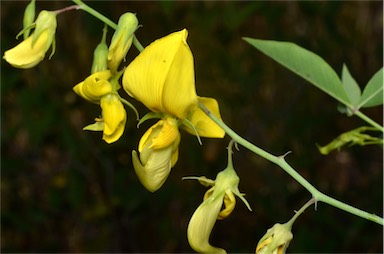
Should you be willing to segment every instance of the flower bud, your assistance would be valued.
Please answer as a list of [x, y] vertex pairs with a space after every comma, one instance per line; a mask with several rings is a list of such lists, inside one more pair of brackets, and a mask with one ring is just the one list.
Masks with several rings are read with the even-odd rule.
[[108, 68], [107, 64], [108, 52], [108, 47], [106, 43], [106, 37], [107, 29], [106, 26], [103, 30], [103, 36], [101, 41], [98, 45], [94, 51], [92, 68], [90, 73], [94, 73], [107, 70]]
[[13, 48], [5, 52], [3, 58], [9, 63], [13, 66], [19, 68], [31, 68], [35, 66], [44, 59], [46, 53], [52, 44], [52, 52], [50, 56], [51, 57], [55, 50], [55, 40], [54, 36], [56, 31], [57, 22], [56, 21], [56, 13], [43, 10], [38, 16], [35, 22], [36, 26], [33, 34], [19, 44]]
[[31, 25], [32, 25], [35, 18], [35, 0], [32, 0], [27, 6], [24, 12], [23, 23], [23, 36], [24, 40], [27, 39], [30, 33]]
[[121, 62], [125, 57], [132, 43], [134, 34], [138, 26], [138, 21], [135, 14], [131, 13], [124, 13], [119, 19], [117, 28], [112, 38], [111, 43], [109, 47], [108, 60], [108, 67], [113, 73], [116, 72]]
[[293, 239], [293, 235], [291, 232], [291, 224], [289, 223], [282, 224], [276, 223], [272, 228], [268, 229], [266, 234], [261, 238], [257, 245], [255, 253], [258, 254], [284, 254], [289, 245], [290, 241]]

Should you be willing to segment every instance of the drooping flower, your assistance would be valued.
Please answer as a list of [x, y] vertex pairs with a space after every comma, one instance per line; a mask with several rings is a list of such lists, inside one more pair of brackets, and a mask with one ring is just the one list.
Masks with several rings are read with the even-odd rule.
[[[182, 128], [192, 134], [203, 137], [222, 138], [225, 133], [220, 127], [207, 116], [203, 112], [198, 106], [199, 102], [203, 104], [220, 119], [219, 105], [215, 99], [197, 96], [195, 86], [193, 55], [186, 41], [188, 33], [186, 29], [158, 39], [145, 48], [129, 65], [124, 72], [123, 79], [123, 87], [129, 95], [143, 103], [147, 108], [156, 113], [160, 118], [175, 122], [175, 128]], [[142, 183], [146, 186], [145, 182], [155, 182], [155, 180], [150, 178], [158, 174], [139, 173], [142, 171], [148, 171], [149, 165], [152, 167], [150, 171], [156, 172], [154, 168], [157, 164], [150, 164], [142, 161], [145, 156], [140, 155], [141, 163], [134, 163], [135, 169]], [[169, 167], [161, 166], [163, 171], [162, 175], [168, 176], [170, 168], [176, 163], [177, 159], [171, 158], [173, 153], [169, 152], [162, 154], [163, 161], [172, 162], [167, 164]], [[134, 160], [138, 161], [137, 153], [133, 152]], [[174, 142], [172, 146], [178, 146], [179, 141]], [[147, 152], [156, 152], [153, 148]], [[179, 148], [173, 148], [174, 152]], [[159, 170], [160, 172], [160, 162], [158, 164]], [[165, 160], [165, 156], [170, 157]]]
[[102, 110], [102, 117], [104, 124], [103, 135], [103, 139], [108, 143], [112, 143], [118, 140], [122, 135], [124, 131], [126, 122], [126, 111], [121, 101], [119, 96], [112, 93], [102, 97], [100, 101], [100, 105]]
[[178, 128], [178, 124], [176, 120], [172, 118], [166, 118], [159, 121], [154, 125], [144, 134], [139, 143], [140, 160], [135, 150], [132, 152], [132, 156], [134, 168], [139, 179], [146, 189], [152, 192], [158, 190], [163, 184], [167, 178], [171, 170], [178, 158], [178, 148], [180, 141], [180, 134]]
[[35, 66], [44, 59], [46, 53], [52, 44], [52, 52], [50, 57], [54, 54], [55, 46], [55, 34], [57, 25], [56, 18], [56, 13], [43, 10], [39, 14], [35, 22], [35, 30], [29, 37], [13, 48], [5, 52], [3, 58], [14, 67], [27, 69]]
[[[213, 186], [204, 194], [204, 200], [200, 206], [196, 210], [190, 220], [187, 231], [188, 242], [195, 251], [202, 253], [227, 253], [224, 249], [212, 246], [209, 242], [210, 235], [217, 220], [224, 219], [230, 215], [234, 209], [236, 204], [236, 200], [235, 195], [241, 199], [246, 205], [251, 212], [251, 209], [247, 201], [239, 191], [238, 186], [240, 180], [233, 168], [231, 156], [233, 143], [230, 143], [228, 150], [228, 155], [229, 159], [227, 168], [217, 174], [215, 181], [202, 177], [185, 177], [182, 179], [196, 179], [205, 186]], [[221, 208], [224, 204], [224, 209]]]
[[112, 73], [116, 72], [121, 62], [125, 57], [128, 51], [132, 44], [134, 33], [138, 27], [138, 20], [135, 14], [129, 12], [120, 16], [118, 23], [117, 28], [112, 38], [111, 43], [109, 47], [108, 60], [108, 66]]

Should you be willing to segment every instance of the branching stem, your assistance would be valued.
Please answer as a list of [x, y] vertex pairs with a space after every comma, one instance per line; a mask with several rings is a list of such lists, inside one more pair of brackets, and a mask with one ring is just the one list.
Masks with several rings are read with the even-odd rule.
[[337, 200], [324, 194], [318, 190], [304, 178], [294, 169], [285, 161], [284, 156], [275, 156], [256, 146], [243, 138], [227, 126], [224, 122], [219, 119], [211, 112], [206, 108], [204, 104], [200, 103], [199, 104], [200, 109], [226, 132], [231, 138], [239, 144], [251, 151], [268, 160], [278, 165], [298, 182], [306, 189], [311, 193], [316, 203], [317, 202], [323, 202], [345, 211], [355, 215], [372, 221], [381, 225], [384, 225], [384, 219], [374, 214], [371, 214], [362, 210]]

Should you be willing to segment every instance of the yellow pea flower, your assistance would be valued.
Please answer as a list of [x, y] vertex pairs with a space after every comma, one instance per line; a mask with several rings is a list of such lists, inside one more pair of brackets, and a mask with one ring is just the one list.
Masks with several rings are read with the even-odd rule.
[[170, 117], [166, 117], [155, 124], [143, 135], [139, 143], [140, 160], [136, 151], [132, 152], [133, 165], [136, 173], [139, 179], [146, 189], [152, 192], [156, 191], [163, 185], [169, 174], [171, 169], [177, 161], [178, 157], [178, 148], [180, 141], [180, 134], [178, 128], [178, 124], [176, 119]]
[[116, 72], [121, 62], [125, 57], [128, 51], [131, 46], [133, 39], [134, 33], [138, 27], [138, 21], [136, 15], [132, 13], [124, 13], [119, 19], [118, 23], [117, 28], [112, 38], [111, 43], [109, 47], [108, 60], [108, 66], [110, 70], [114, 73]]
[[83, 81], [73, 87], [73, 89], [77, 94], [85, 99], [94, 103], [98, 103], [102, 97], [111, 92], [112, 90], [112, 86], [108, 80], [109, 79], [111, 78], [111, 72], [108, 70], [105, 71], [97, 72], [89, 76]]
[[[225, 132], [214, 122], [198, 107], [198, 103], [202, 103], [215, 115], [220, 118], [219, 106], [215, 99], [197, 96], [195, 87], [193, 55], [186, 41], [188, 33], [185, 28], [155, 41], [145, 48], [128, 66], [124, 72], [122, 81], [124, 90], [132, 97], [142, 102], [145, 106], [167, 120], [158, 122], [165, 129], [169, 129], [178, 130], [179, 126], [191, 134], [204, 137], [221, 138], [224, 136]], [[154, 155], [150, 163], [145, 160], [146, 157], [139, 147], [141, 164], [135, 151], [133, 153], [133, 158], [135, 170], [144, 186], [151, 191], [157, 190], [164, 182], [169, 173], [170, 168], [174, 166], [177, 160], [176, 154], [178, 154], [178, 145], [180, 141], [180, 136], [178, 133], [178, 138], [170, 139], [167, 149], [147, 149], [145, 152], [159, 156], [158, 163], [154, 163], [155, 159]], [[150, 172], [163, 172], [160, 182], [157, 173], [147, 173]], [[171, 121], [170, 119], [178, 124], [164, 124]], [[147, 184], [144, 182], [156, 182], [156, 184]], [[156, 134], [162, 137], [164, 135]]]
[[[202, 253], [227, 253], [224, 249], [212, 246], [209, 242], [211, 232], [217, 220], [223, 219], [229, 216], [232, 212], [236, 203], [235, 195], [242, 200], [250, 211], [252, 211], [248, 203], [238, 189], [238, 185], [240, 180], [233, 168], [231, 156], [233, 141], [228, 148], [228, 155], [229, 161], [226, 169], [218, 173], [216, 178], [214, 181], [203, 177], [185, 177], [182, 179], [196, 179], [205, 186], [213, 186], [204, 194], [204, 200], [200, 206], [196, 210], [190, 220], [187, 231], [188, 242], [195, 251]], [[222, 209], [223, 203], [224, 205], [224, 209]]]
[[39, 14], [35, 22], [35, 30], [29, 37], [13, 48], [5, 52], [3, 58], [14, 67], [27, 69], [35, 66], [44, 59], [46, 53], [52, 44], [52, 52], [50, 58], [53, 54], [55, 49], [55, 34], [57, 25], [56, 18], [56, 13], [43, 10]]

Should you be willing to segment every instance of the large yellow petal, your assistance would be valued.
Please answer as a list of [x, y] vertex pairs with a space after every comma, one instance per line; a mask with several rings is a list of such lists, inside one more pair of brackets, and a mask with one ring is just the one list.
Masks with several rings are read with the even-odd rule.
[[[199, 136], [203, 137], [218, 138], [223, 138], [225, 134], [224, 130], [220, 127], [204, 113], [201, 109], [197, 107], [191, 114], [187, 119], [192, 123], [199, 135]], [[218, 104], [216, 100], [212, 98], [202, 97], [198, 97], [199, 102], [204, 104], [217, 118], [221, 119], [221, 117]], [[195, 131], [188, 126], [183, 125], [183, 129], [192, 134], [196, 135]]]
[[155, 112], [161, 112], [176, 116], [180, 118], [185, 118], [186, 112], [196, 105], [197, 101], [195, 90], [194, 82], [193, 59], [191, 51], [186, 43], [187, 31], [185, 29], [157, 40], [152, 43], [141, 52], [131, 63], [125, 70], [123, 78], [123, 87], [130, 96], [135, 98], [140, 101], [151, 110]]
[[126, 112], [123, 105], [119, 99], [118, 95], [113, 94], [109, 94], [101, 98], [100, 105], [102, 109], [103, 120], [104, 122], [103, 138], [107, 143], [111, 143], [116, 141], [120, 138], [123, 133], [125, 128], [126, 118]]
[[179, 43], [179, 47], [174, 57], [164, 85], [163, 94], [163, 106], [166, 112], [182, 119], [186, 117], [191, 110], [197, 107], [197, 97], [195, 88], [194, 69], [193, 55], [186, 41], [188, 33], [185, 29], [180, 32], [181, 42]]
[[50, 43], [48, 43], [49, 38], [49, 34], [47, 30], [44, 30], [37, 39], [33, 46], [32, 45], [33, 38], [33, 34], [19, 44], [13, 48], [5, 52], [3, 57], [8, 63], [17, 68], [23, 68], [25, 69], [34, 67], [44, 59], [46, 53], [50, 46]]

